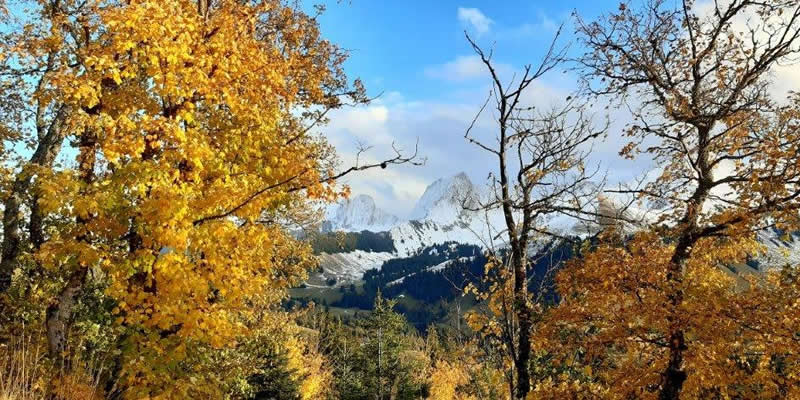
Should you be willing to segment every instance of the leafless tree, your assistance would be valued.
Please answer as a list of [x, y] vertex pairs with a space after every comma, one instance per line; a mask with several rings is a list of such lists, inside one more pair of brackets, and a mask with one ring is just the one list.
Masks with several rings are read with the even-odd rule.
[[[528, 289], [531, 264], [529, 250], [534, 241], [542, 237], [565, 239], [562, 233], [547, 228], [547, 218], [558, 215], [567, 215], [578, 221], [595, 222], [595, 213], [590, 210], [598, 192], [599, 168], [588, 169], [587, 165], [592, 142], [605, 134], [607, 125], [595, 126], [592, 116], [585, 104], [569, 96], [563, 105], [541, 110], [530, 104], [529, 98], [536, 95], [535, 81], [562, 63], [567, 47], [559, 47], [557, 34], [538, 66], [525, 66], [518, 79], [512, 78], [509, 83], [504, 81], [492, 60], [492, 53], [484, 51], [467, 35], [468, 40], [491, 76], [492, 89], [488, 98], [464, 136], [468, 141], [493, 156], [497, 163], [489, 177], [491, 192], [490, 198], [481, 200], [475, 209], [490, 212], [497, 209], [502, 213], [504, 224], [497, 238], [503, 242], [504, 256], [494, 257], [505, 260], [504, 267], [509, 271], [508, 278], [513, 281], [512, 299], [502, 302], [509, 310], [501, 324], [505, 332], [503, 339], [513, 361], [515, 374], [511, 383], [514, 398], [524, 399], [531, 390], [529, 367], [531, 352], [530, 334], [535, 319], [532, 299]], [[491, 101], [494, 108], [496, 140], [490, 143], [473, 135], [474, 125]]]

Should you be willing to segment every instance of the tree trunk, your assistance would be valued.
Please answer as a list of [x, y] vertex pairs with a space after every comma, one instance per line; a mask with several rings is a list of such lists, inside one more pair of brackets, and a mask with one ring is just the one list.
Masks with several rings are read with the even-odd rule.
[[713, 178], [712, 167], [709, 161], [710, 133], [713, 128], [713, 124], [696, 125], [698, 136], [696, 167], [698, 174], [698, 185], [687, 205], [686, 213], [681, 222], [682, 227], [677, 238], [676, 246], [670, 261], [666, 277], [667, 283], [669, 307], [667, 311], [669, 358], [667, 367], [662, 374], [662, 386], [659, 395], [659, 400], [679, 400], [683, 385], [687, 378], [687, 374], [683, 366], [683, 353], [687, 348], [684, 329], [680, 321], [680, 306], [683, 302], [684, 296], [682, 286], [684, 267], [691, 254], [692, 248], [699, 239], [698, 222], [705, 202], [713, 185]]
[[[669, 359], [666, 370], [662, 374], [662, 379], [663, 383], [659, 397], [660, 400], [675, 400], [679, 399], [683, 384], [687, 378], [687, 374], [683, 367], [683, 353], [687, 348], [685, 341], [683, 328], [679, 324], [677, 310], [683, 299], [683, 295], [682, 290], [676, 288], [668, 297], [671, 309], [668, 314], [669, 330], [668, 347], [669, 345]], [[676, 278], [682, 268], [682, 262], [674, 263], [671, 263], [671, 270], [668, 274], [668, 280], [670, 284], [679, 284]]]
[[667, 274], [668, 290], [670, 290], [668, 297], [670, 309], [667, 313], [667, 318], [669, 325], [668, 341], [669, 359], [666, 370], [662, 374], [662, 385], [659, 400], [675, 400], [679, 399], [687, 374], [683, 367], [683, 354], [687, 347], [684, 335], [684, 330], [679, 321], [679, 307], [683, 300], [683, 292], [680, 287], [685, 261], [689, 258], [691, 246], [696, 242], [690, 230], [681, 237], [677, 244], [669, 265], [669, 270]]
[[72, 273], [66, 285], [48, 308], [46, 318], [46, 327], [49, 353], [52, 358], [56, 360], [60, 360], [66, 349], [67, 339], [67, 335], [72, 314], [72, 309], [83, 286], [87, 273], [88, 269], [82, 267]]
[[31, 200], [30, 207], [30, 218], [28, 230], [29, 232], [29, 239], [33, 247], [34, 251], [38, 250], [45, 241], [44, 232], [44, 215], [38, 203], [40, 197], [38, 194], [34, 193]]
[[531, 312], [528, 302], [527, 281], [527, 268], [524, 250], [517, 244], [512, 251], [514, 253], [512, 262], [514, 270], [514, 288], [515, 296], [514, 300], [519, 327], [518, 330], [518, 345], [517, 354], [514, 361], [517, 374], [517, 382], [516, 399], [525, 399], [530, 390], [529, 362], [531, 349], [530, 334], [532, 325]]
[[[48, 345], [51, 356], [58, 361], [66, 348], [68, 331], [72, 316], [73, 307], [82, 288], [90, 266], [80, 260], [77, 268], [70, 276], [66, 285], [48, 308], [46, 322]], [[79, 176], [83, 184], [90, 188], [94, 180], [94, 172], [96, 161], [96, 139], [93, 134], [86, 132], [80, 138], [78, 161]], [[90, 240], [88, 233], [83, 233], [74, 239], [79, 242], [86, 242]], [[80, 216], [76, 218], [76, 225], [86, 225], [91, 216], [85, 218]]]
[[4, 204], [3, 227], [2, 260], [0, 263], [0, 293], [5, 292], [10, 287], [12, 275], [17, 263], [17, 259], [20, 253], [21, 239], [21, 230], [23, 216], [21, 208], [23, 201], [22, 197], [28, 186], [27, 180], [22, 179], [18, 176], [12, 187], [12, 191]]
[[662, 400], [675, 400], [679, 399], [683, 384], [687, 378], [687, 374], [683, 367], [683, 352], [686, 348], [683, 330], [677, 329], [670, 333], [669, 344], [670, 355], [668, 365], [666, 370], [663, 374], [663, 385], [659, 397]]

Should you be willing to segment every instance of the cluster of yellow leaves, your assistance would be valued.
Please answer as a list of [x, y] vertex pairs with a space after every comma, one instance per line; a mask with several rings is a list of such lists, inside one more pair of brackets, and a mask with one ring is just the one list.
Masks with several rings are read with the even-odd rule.
[[434, 400], [463, 400], [476, 399], [472, 396], [463, 396], [457, 392], [457, 388], [468, 383], [470, 377], [462, 365], [454, 365], [446, 361], [438, 361], [434, 366], [430, 376], [430, 381], [431, 387], [429, 399]]
[[687, 346], [684, 355], [688, 378], [684, 386], [684, 395], [690, 398], [699, 398], [710, 393], [751, 398], [773, 398], [788, 390], [794, 394], [798, 376], [796, 333], [800, 327], [797, 310], [793, 308], [798, 289], [781, 288], [777, 274], [766, 279], [757, 275], [743, 277], [733, 272], [748, 256], [759, 253], [759, 246], [753, 238], [703, 239], [698, 243], [686, 265], [683, 277], [679, 284], [684, 296], [679, 310], [673, 310], [667, 295], [674, 292], [664, 277], [674, 247], [654, 232], [641, 233], [625, 244], [604, 243], [588, 252], [584, 258], [572, 262], [558, 277], [558, 288], [564, 300], [546, 315], [534, 332], [536, 350], [556, 355], [557, 363], [577, 366], [589, 380], [582, 384], [567, 374], [543, 384], [540, 390], [568, 389], [574, 393], [586, 393], [607, 398], [657, 398], [658, 392], [649, 389], [658, 386], [668, 358], [667, 341], [670, 321], [664, 315], [672, 310], [684, 328]]
[[318, 353], [305, 341], [293, 336], [287, 340], [285, 347], [288, 351], [288, 366], [293, 375], [294, 380], [299, 381], [299, 391], [303, 400], [323, 399], [330, 391], [333, 378], [332, 373], [326, 364], [326, 360]]
[[430, 390], [428, 399], [436, 400], [454, 399], [461, 400], [472, 400], [486, 398], [508, 398], [509, 394], [504, 369], [495, 367], [489, 360], [485, 351], [476, 341], [458, 343], [458, 348], [453, 348], [446, 352], [440, 352], [436, 354], [429, 354], [431, 366], [428, 381]]
[[472, 329], [476, 331], [483, 331], [488, 335], [500, 335], [502, 327], [497, 323], [508, 314], [510, 302], [513, 301], [513, 277], [509, 268], [498, 257], [490, 257], [484, 267], [484, 272], [482, 283], [486, 290], [481, 290], [475, 284], [469, 283], [464, 290], [465, 295], [474, 295], [477, 300], [485, 302], [488, 313], [484, 314], [475, 312], [467, 314], [467, 321]]

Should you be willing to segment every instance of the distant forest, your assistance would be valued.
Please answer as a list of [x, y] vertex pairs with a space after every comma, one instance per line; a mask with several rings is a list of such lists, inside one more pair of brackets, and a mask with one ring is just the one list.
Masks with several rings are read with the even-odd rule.
[[[388, 260], [378, 269], [372, 269], [365, 272], [363, 286], [352, 285], [339, 288], [342, 293], [341, 299], [329, 305], [336, 307], [368, 310], [372, 308], [379, 290], [385, 298], [397, 298], [401, 296], [407, 296], [424, 303], [425, 307], [408, 307], [402, 302], [398, 303], [397, 308], [413, 325], [422, 328], [444, 316], [444, 312], [440, 306], [442, 302], [447, 303], [462, 295], [464, 287], [471, 283], [479, 287], [483, 286], [484, 267], [488, 260], [479, 246], [449, 242], [428, 247], [416, 254], [408, 257]], [[549, 243], [532, 255], [529, 288], [533, 294], [545, 290], [544, 297], [552, 301], [556, 298], [552, 285], [552, 279], [555, 272], [565, 261], [573, 257], [574, 252], [569, 242], [560, 241]], [[432, 267], [446, 262], [443, 267], [432, 271]]]
[[357, 250], [372, 252], [392, 252], [396, 251], [393, 241], [389, 232], [377, 232], [364, 231], [360, 232], [325, 232], [315, 233], [309, 239], [315, 254], [326, 253], [330, 254], [351, 252]]

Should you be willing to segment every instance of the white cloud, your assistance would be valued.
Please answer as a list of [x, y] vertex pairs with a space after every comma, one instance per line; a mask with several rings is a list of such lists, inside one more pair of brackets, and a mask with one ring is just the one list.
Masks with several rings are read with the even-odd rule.
[[393, 156], [392, 144], [399, 146], [407, 153], [413, 152], [418, 139], [420, 156], [427, 158], [426, 165], [418, 167], [407, 165], [364, 171], [350, 176], [342, 182], [350, 186], [353, 194], [369, 194], [374, 198], [378, 206], [400, 217], [406, 217], [427, 186], [437, 178], [465, 171], [474, 177], [485, 177], [488, 160], [476, 149], [470, 146], [463, 138], [464, 131], [479, 107], [479, 103], [471, 104], [425, 101], [408, 101], [397, 95], [385, 97], [377, 104], [359, 108], [349, 108], [338, 110], [331, 115], [331, 124], [324, 130], [329, 141], [335, 145], [342, 161], [342, 167], [354, 165], [358, 142], [373, 147], [370, 151], [360, 156], [360, 163], [379, 161]]
[[351, 108], [339, 111], [332, 116], [330, 125], [328, 126], [327, 130], [348, 132], [349, 143], [333, 143], [336, 145], [353, 145], [357, 143], [367, 143], [371, 145], [382, 145], [391, 144], [392, 138], [390, 134], [386, 123], [389, 117], [389, 111], [386, 106], [378, 104], [374, 104], [365, 107]]
[[427, 77], [452, 81], [463, 81], [482, 77], [486, 76], [486, 68], [477, 55], [471, 55], [469, 56], [460, 56], [453, 60], [443, 64], [427, 67], [424, 72]]
[[525, 23], [518, 26], [499, 30], [497, 34], [498, 37], [504, 39], [529, 39], [533, 37], [537, 37], [542, 36], [549, 39], [551, 34], [552, 35], [559, 30], [559, 23], [543, 12], [538, 12], [538, 21]]
[[[468, 55], [466, 56], [459, 56], [452, 60], [445, 63], [431, 66], [425, 68], [424, 73], [426, 77], [452, 82], [461, 82], [480, 79], [489, 79], [489, 73], [486, 67], [477, 55]], [[493, 66], [501, 77], [509, 76], [513, 69], [510, 65], [498, 62], [493, 62]]]
[[[369, 194], [374, 198], [378, 206], [402, 218], [407, 216], [426, 187], [436, 179], [465, 171], [477, 185], [485, 184], [488, 173], [496, 167], [496, 159], [490, 154], [468, 143], [464, 138], [465, 131], [486, 99], [489, 87], [487, 83], [469, 90], [460, 89], [446, 95], [443, 100], [408, 99], [393, 91], [367, 107], [341, 109], [331, 114], [331, 123], [325, 130], [326, 136], [336, 146], [345, 167], [355, 162], [356, 142], [374, 146], [367, 154], [361, 156], [360, 162], [375, 162], [392, 156], [392, 142], [412, 152], [418, 139], [420, 155], [427, 158], [426, 165], [419, 167], [406, 165], [366, 171], [350, 176], [342, 182], [350, 186], [353, 194]], [[565, 83], [570, 79], [558, 76], [558, 80], [537, 81], [530, 88], [522, 102], [526, 105], [534, 105], [542, 109], [563, 103], [569, 91]], [[602, 160], [611, 174], [630, 173], [632, 163], [616, 156], [621, 146], [619, 139], [610, 137], [607, 143], [599, 143], [593, 154], [593, 159]], [[496, 115], [488, 108], [478, 120], [472, 135], [488, 145], [496, 142]], [[514, 71], [510, 67], [505, 78], [509, 80]]]
[[469, 8], [459, 7], [457, 13], [459, 21], [470, 26], [475, 30], [476, 34], [481, 35], [489, 32], [494, 21], [493, 21], [476, 8]]
[[796, 63], [792, 63], [787, 65], [780, 65], [775, 67], [775, 83], [772, 87], [772, 92], [775, 99], [782, 101], [787, 96], [789, 91], [796, 91], [800, 90], [800, 66]]

